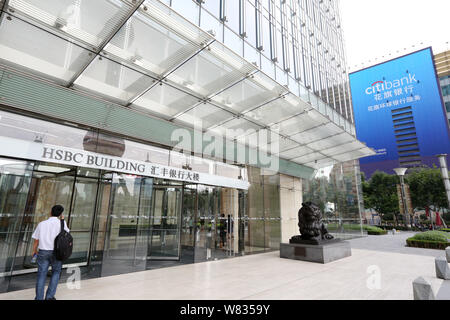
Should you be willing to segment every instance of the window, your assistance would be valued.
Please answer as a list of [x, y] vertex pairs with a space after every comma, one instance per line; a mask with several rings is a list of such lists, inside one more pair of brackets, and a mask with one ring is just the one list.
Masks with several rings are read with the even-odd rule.
[[221, 2], [224, 2], [221, 0], [205, 0], [205, 1], [202, 5], [203, 8], [205, 8], [212, 14], [216, 17], [219, 18], [220, 16], [220, 6]]
[[197, 3], [192, 1], [193, 0], [172, 0], [172, 8], [179, 12], [191, 22], [198, 26], [199, 23], [199, 7]]
[[264, 33], [263, 28], [263, 24], [267, 22], [265, 21], [264, 20], [262, 10], [261, 0], [256, 0], [255, 2], [256, 8], [255, 6], [256, 12], [255, 19], [257, 20], [255, 21], [256, 27], [256, 48], [259, 50], [263, 50], [264, 45], [263, 34]]
[[445, 102], [446, 111], [449, 112], [450, 112], [450, 102]]
[[244, 18], [245, 26], [245, 32], [247, 39], [247, 40], [252, 46], [256, 47], [257, 45], [256, 41], [257, 35], [257, 25], [256, 21], [257, 17], [257, 12], [255, 6], [254, 6], [257, 1], [253, 0], [252, 1], [246, 0], [245, 3], [246, 8], [245, 9], [245, 14]]
[[282, 29], [281, 36], [282, 36], [281, 41], [282, 39], [281, 44], [283, 55], [283, 66], [285, 71], [290, 72], [290, 50], [288, 38], [289, 37], [287, 24], [288, 24], [286, 13], [286, 2], [282, 2], [281, 5], [281, 31]]
[[443, 96], [445, 96], [450, 95], [450, 85], [447, 85], [442, 87], [442, 92]]
[[224, 18], [225, 18], [227, 22], [227, 26], [231, 28], [235, 33], [240, 34], [241, 34], [241, 11], [241, 4], [242, 0], [236, 1], [238, 0], [224, 0], [226, 4], [225, 5], [225, 10], [226, 14]]
[[270, 57], [271, 53], [271, 26], [269, 18], [269, 13], [265, 10], [264, 13], [262, 20], [262, 30], [261, 28], [262, 36], [261, 41], [259, 49], [264, 51], [266, 56]]
[[276, 62], [278, 61], [277, 40], [276, 20], [275, 19], [275, 6], [272, 0], [268, 0], [270, 1], [269, 5], [270, 13], [269, 11], [270, 17], [270, 49], [271, 57], [272, 61]]

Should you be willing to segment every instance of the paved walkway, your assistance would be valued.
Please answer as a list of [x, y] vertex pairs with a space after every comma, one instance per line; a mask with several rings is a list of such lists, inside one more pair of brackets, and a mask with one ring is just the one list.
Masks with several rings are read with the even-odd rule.
[[[284, 299], [318, 299], [325, 300], [330, 299], [347, 300], [366, 299], [371, 300], [394, 299], [413, 300], [412, 281], [419, 276], [435, 278], [434, 256], [443, 255], [443, 251], [423, 249], [402, 248], [401, 243], [408, 234], [400, 234], [351, 240], [353, 249], [351, 257], [324, 265], [284, 259], [279, 259], [279, 252], [254, 255], [224, 260], [187, 265], [82, 281], [80, 289], [69, 289], [66, 283], [61, 283], [58, 289], [57, 298], [70, 300], [113, 299], [228, 299], [237, 300], [244, 299]], [[34, 299], [34, 288], [0, 295], [0, 299]], [[380, 275], [380, 285], [377, 289], [375, 278], [369, 273], [378, 270]], [[394, 248], [403, 252], [389, 252], [381, 250], [383, 247], [390, 250]]]
[[407, 239], [415, 235], [418, 232], [398, 232], [393, 236], [389, 231], [389, 234], [384, 236], [372, 236], [361, 238], [351, 240], [352, 248], [359, 249], [379, 251], [386, 252], [406, 254], [420, 255], [436, 257], [443, 255], [443, 252], [440, 250], [429, 250], [418, 248], [406, 247], [406, 239]]

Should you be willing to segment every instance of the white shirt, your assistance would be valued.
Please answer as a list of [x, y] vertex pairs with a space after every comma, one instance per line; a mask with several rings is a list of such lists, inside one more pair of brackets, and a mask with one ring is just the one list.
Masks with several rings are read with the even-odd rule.
[[[39, 250], [54, 250], [54, 243], [55, 239], [61, 230], [61, 225], [60, 221], [62, 221], [57, 217], [50, 217], [50, 218], [38, 224], [38, 225], [32, 236], [32, 238], [39, 241], [39, 247], [38, 245]], [[67, 226], [66, 221], [64, 221], [64, 228], [67, 232], [71, 232], [70, 231]]]

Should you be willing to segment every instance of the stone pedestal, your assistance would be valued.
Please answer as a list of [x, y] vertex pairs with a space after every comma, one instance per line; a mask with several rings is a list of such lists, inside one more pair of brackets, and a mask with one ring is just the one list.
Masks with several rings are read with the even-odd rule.
[[414, 300], [435, 300], [435, 297], [431, 284], [422, 277], [419, 277], [413, 281], [413, 292]]
[[435, 263], [436, 277], [440, 279], [446, 280], [450, 280], [450, 270], [448, 262], [446, 258], [447, 257], [438, 257], [436, 258], [435, 259]]
[[351, 256], [351, 247], [350, 242], [346, 241], [333, 241], [329, 243], [325, 243], [317, 245], [303, 244], [286, 244], [284, 243], [280, 244], [280, 257], [288, 259], [297, 260], [326, 264], [337, 260]]

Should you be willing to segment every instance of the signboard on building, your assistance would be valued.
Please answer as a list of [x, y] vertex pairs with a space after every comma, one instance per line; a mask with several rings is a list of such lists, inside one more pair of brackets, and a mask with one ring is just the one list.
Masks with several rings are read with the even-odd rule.
[[143, 176], [186, 182], [196, 184], [201, 184], [248, 190], [249, 186], [248, 181], [219, 176], [156, 164], [149, 162], [144, 162], [77, 149], [35, 142], [26, 141], [7, 137], [1, 137], [0, 142], [1, 147], [0, 152], [0, 156], [7, 156], [39, 161], [63, 164], [67, 165], [105, 170]]
[[377, 151], [377, 155], [360, 159], [361, 169], [370, 177], [377, 169], [392, 174], [392, 169], [400, 166], [407, 167], [439, 165], [437, 154], [450, 154], [450, 139], [447, 118], [439, 87], [431, 48], [422, 50], [357, 72], [350, 74], [350, 82], [353, 104], [356, 130], [358, 139]]

